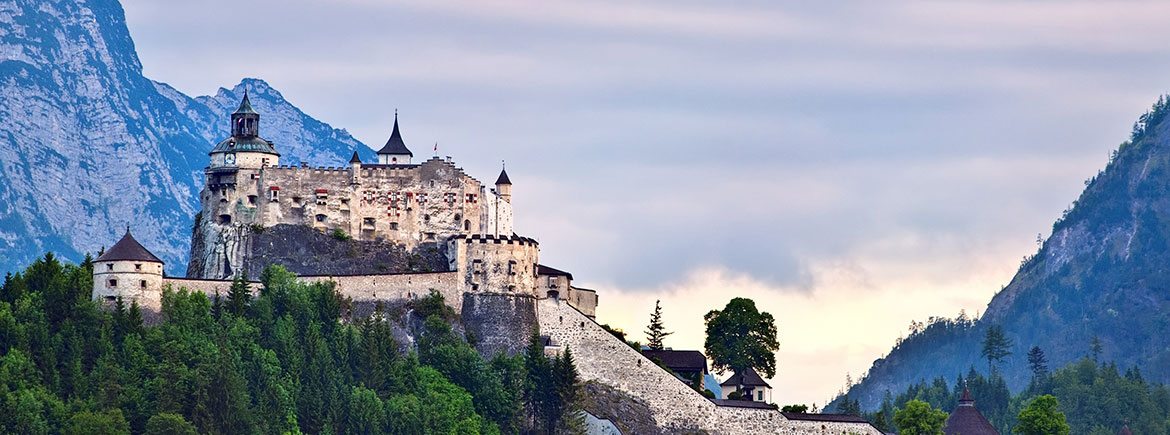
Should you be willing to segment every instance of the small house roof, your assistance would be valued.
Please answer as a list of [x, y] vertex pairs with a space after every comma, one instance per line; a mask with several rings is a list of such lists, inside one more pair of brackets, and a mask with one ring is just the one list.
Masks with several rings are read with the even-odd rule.
[[562, 276], [566, 276], [570, 280], [574, 279], [573, 278], [571, 273], [559, 270], [542, 264], [538, 264], [537, 275]]
[[391, 136], [386, 143], [376, 154], [401, 155], [408, 155], [413, 157], [413, 154], [405, 145], [400, 133], [397, 115], [396, 112]]
[[770, 385], [763, 380], [754, 369], [749, 367], [742, 371], [736, 373], [720, 384], [722, 386], [762, 386], [770, 388]]
[[662, 362], [662, 364], [674, 371], [698, 371], [702, 373], [707, 373], [707, 359], [701, 352], [694, 350], [656, 350], [649, 349], [641, 351], [643, 355], [651, 359], [656, 359]]
[[136, 261], [162, 263], [164, 262], [150, 252], [132, 237], [128, 226], [125, 235], [109, 249], [96, 259], [95, 262], [116, 261]]
[[949, 435], [999, 435], [998, 431], [977, 409], [968, 389], [964, 387], [964, 391], [957, 407], [953, 413], [951, 413], [944, 427], [944, 434]]

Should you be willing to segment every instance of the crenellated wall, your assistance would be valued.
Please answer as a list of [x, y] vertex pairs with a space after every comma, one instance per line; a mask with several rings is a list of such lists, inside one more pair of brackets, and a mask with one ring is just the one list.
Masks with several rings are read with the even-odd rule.
[[533, 295], [536, 288], [537, 265], [539, 260], [539, 244], [533, 239], [519, 236], [499, 237], [475, 234], [470, 236], [458, 235], [448, 239], [448, 254], [452, 262], [452, 268], [461, 274], [465, 288], [470, 292], [523, 294]]

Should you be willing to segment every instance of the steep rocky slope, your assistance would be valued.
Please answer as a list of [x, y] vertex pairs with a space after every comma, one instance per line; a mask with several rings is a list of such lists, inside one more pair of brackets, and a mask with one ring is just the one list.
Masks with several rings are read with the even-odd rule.
[[185, 268], [191, 222], [198, 207], [197, 196], [202, 183], [201, 175], [211, 144], [227, 135], [227, 115], [246, 87], [251, 90], [253, 105], [262, 113], [263, 133], [278, 144], [286, 162], [341, 165], [355, 149], [368, 157], [374, 153], [344, 131], [333, 128], [304, 114], [263, 81], [251, 79], [211, 96], [191, 98], [166, 85], [144, 77], [120, 4], [114, 0], [41, 2], [0, 0], [0, 273], [19, 269], [47, 250], [74, 260], [116, 240], [125, 225], [133, 225], [137, 237], [167, 262], [168, 273], [180, 274]]
[[974, 323], [939, 323], [901, 343], [886, 356], [875, 361], [867, 376], [849, 391], [850, 398], [860, 400], [863, 408], [872, 409], [887, 390], [897, 395], [910, 383], [941, 376], [951, 379], [973, 366], [986, 373], [987, 364], [981, 355], [981, 343], [987, 327], [1000, 324], [1015, 344], [1001, 368], [1013, 390], [1020, 390], [1030, 378], [1026, 355], [1031, 346], [1040, 346], [1054, 368], [1088, 355], [1093, 336], [1099, 337], [1102, 345], [1101, 361], [1114, 361], [1123, 368], [1138, 366], [1149, 380], [1170, 383], [1170, 300], [1170, 121], [1166, 121], [1170, 108], [1165, 100], [1159, 100], [1152, 111], [1141, 117], [1129, 142], [1123, 143], [1105, 169], [1092, 178], [1076, 203], [1054, 224], [1053, 232], [1035, 255], [1025, 262], [1010, 283], [991, 300], [983, 317]]

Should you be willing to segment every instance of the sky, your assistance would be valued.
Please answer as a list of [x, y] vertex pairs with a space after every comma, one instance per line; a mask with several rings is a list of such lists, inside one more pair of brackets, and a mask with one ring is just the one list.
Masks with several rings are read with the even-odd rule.
[[516, 232], [541, 240], [541, 262], [574, 273], [575, 284], [599, 290], [598, 320], [624, 329], [640, 340], [655, 302], [660, 299], [674, 349], [702, 349], [705, 312], [723, 307], [732, 297], [749, 297], [777, 319], [780, 344], [774, 399], [780, 403], [822, 404], [890, 348], [913, 320], [981, 312], [1059, 216], [1129, 133], [1134, 120], [1170, 87], [1169, 3], [1150, 2], [879, 2], [518, 1], [220, 0], [190, 1], [122, 0], [146, 75], [192, 95], [208, 95], [248, 77], [263, 78], [301, 109], [377, 148], [387, 140], [396, 108], [407, 145], [423, 156], [433, 143], [482, 181], [492, 181], [504, 160], [515, 188]]

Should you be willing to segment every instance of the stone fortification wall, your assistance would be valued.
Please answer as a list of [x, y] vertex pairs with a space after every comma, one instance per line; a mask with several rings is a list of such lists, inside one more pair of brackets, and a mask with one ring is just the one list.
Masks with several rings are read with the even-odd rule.
[[[821, 430], [805, 424], [793, 424], [777, 410], [718, 406], [704, 397], [603, 329], [598, 324], [564, 302], [546, 298], [538, 304], [538, 319], [542, 335], [548, 335], [555, 344], [572, 349], [583, 381], [595, 380], [612, 387], [641, 401], [650, 409], [657, 424], [669, 433], [704, 431], [711, 433], [730, 433], [822, 434]], [[847, 433], [881, 435], [870, 424], [837, 424]]]
[[335, 282], [337, 291], [344, 297], [351, 298], [356, 302], [399, 301], [410, 300], [427, 296], [433, 288], [444, 297], [446, 302], [458, 312], [462, 310], [462, 289], [459, 285], [459, 278], [456, 272], [438, 272], [436, 273], [412, 273], [388, 275], [324, 276], [305, 276], [298, 278], [305, 282]]
[[[457, 286], [459, 279], [456, 272], [440, 272], [436, 273], [412, 273], [384, 275], [330, 276], [302, 276], [297, 279], [306, 283], [322, 282], [334, 282], [337, 290], [343, 297], [350, 298], [356, 303], [369, 302], [388, 302], [407, 301], [429, 295], [431, 289], [437, 290], [458, 313], [461, 309], [463, 297], [461, 289]], [[165, 278], [162, 286], [170, 285], [174, 289], [186, 288], [191, 291], [201, 292], [211, 297], [217, 292], [225, 298], [232, 283], [230, 280], [212, 280], [177, 278]], [[250, 285], [253, 294], [258, 293], [261, 283], [252, 281]], [[148, 307], [140, 302], [144, 307], [159, 311], [158, 297], [153, 297], [154, 304]]]
[[523, 352], [532, 333], [537, 331], [538, 327], [536, 316], [536, 300], [530, 295], [474, 293], [465, 293], [462, 298], [461, 311], [462, 322], [470, 340], [481, 354], [488, 358], [500, 353], [515, 355]]
[[460, 272], [463, 277], [464, 288], [474, 293], [503, 293], [535, 295], [537, 271], [537, 264], [539, 260], [539, 244], [533, 239], [518, 236], [498, 237], [489, 234], [485, 236], [476, 234], [471, 236], [457, 235], [448, 240], [448, 253], [452, 261], [451, 268]]

